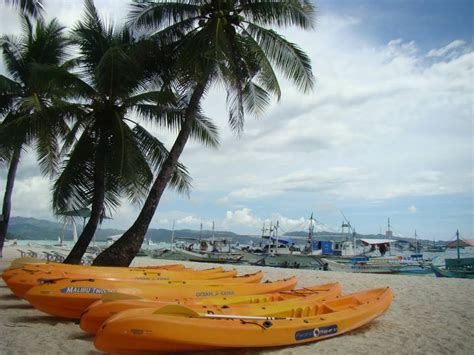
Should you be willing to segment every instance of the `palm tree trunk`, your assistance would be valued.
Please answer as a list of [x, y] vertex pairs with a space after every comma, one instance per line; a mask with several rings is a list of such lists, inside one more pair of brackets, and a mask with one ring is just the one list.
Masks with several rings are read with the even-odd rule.
[[207, 80], [203, 80], [197, 84], [194, 90], [185, 113], [185, 119], [178, 135], [151, 189], [139, 215], [133, 225], [124, 233], [122, 237], [111, 246], [101, 253], [94, 261], [93, 265], [104, 266], [128, 266], [132, 261], [140, 249], [149, 226], [165, 189], [177, 165], [178, 160], [183, 151], [189, 137], [195, 116], [199, 107], [199, 104], [207, 85]]
[[5, 191], [2, 208], [2, 218], [0, 218], [0, 258], [2, 255], [3, 246], [6, 238], [10, 216], [11, 208], [11, 201], [14, 185], [15, 178], [20, 159], [21, 151], [21, 147], [15, 150], [12, 155], [7, 176], [7, 179]]
[[93, 200], [91, 210], [91, 215], [81, 234], [73, 248], [63, 263], [72, 264], [80, 264], [81, 260], [94, 236], [102, 215], [104, 207], [105, 191], [105, 182], [103, 161], [97, 162], [94, 180], [94, 189]]

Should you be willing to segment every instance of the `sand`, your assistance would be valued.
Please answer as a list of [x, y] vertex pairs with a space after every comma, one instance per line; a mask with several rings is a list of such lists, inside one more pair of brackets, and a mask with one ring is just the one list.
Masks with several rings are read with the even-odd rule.
[[[366, 326], [341, 336], [310, 344], [263, 351], [242, 351], [230, 353], [273, 354], [377, 354], [381, 353], [400, 354], [474, 354], [474, 280], [450, 279], [440, 279], [424, 276], [378, 275], [273, 268], [265, 267], [237, 266], [241, 274], [261, 270], [265, 271], [266, 279], [275, 280], [293, 275], [299, 276], [298, 286], [304, 286], [335, 281], [342, 283], [344, 293], [354, 292], [369, 288], [390, 286], [394, 290], [395, 298], [390, 308], [385, 314]], [[93, 345], [93, 337], [82, 332], [77, 324], [71, 321], [51, 317], [36, 310], [23, 300], [16, 299], [2, 281], [0, 281], [0, 354], [98, 354]], [[6, 247], [4, 251], [4, 256], [0, 261], [0, 271], [6, 268], [14, 258], [19, 256], [14, 247]], [[133, 265], [156, 265], [168, 263], [166, 261], [147, 258], [136, 258]], [[206, 268], [213, 265], [209, 264], [187, 262], [183, 264], [197, 268]], [[230, 352], [213, 352], [213, 354], [227, 354]]]

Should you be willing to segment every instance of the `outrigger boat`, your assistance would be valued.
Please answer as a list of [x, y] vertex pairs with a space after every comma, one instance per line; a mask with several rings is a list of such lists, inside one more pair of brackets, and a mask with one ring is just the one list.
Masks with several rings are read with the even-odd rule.
[[445, 259], [445, 270], [433, 265], [431, 266], [434, 272], [437, 277], [460, 278], [474, 279], [474, 258], [460, 258], [460, 240], [459, 231], [456, 232], [457, 258], [455, 259]]

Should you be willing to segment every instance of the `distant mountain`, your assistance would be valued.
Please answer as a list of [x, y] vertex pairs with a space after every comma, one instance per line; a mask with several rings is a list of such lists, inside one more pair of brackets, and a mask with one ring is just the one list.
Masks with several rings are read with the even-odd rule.
[[[62, 223], [43, 220], [34, 218], [20, 217], [13, 217], [10, 219], [8, 232], [10, 238], [13, 238], [27, 240], [57, 240], [64, 232], [64, 240], [72, 240], [72, 230], [69, 224], [65, 230]], [[107, 236], [121, 234], [123, 231], [116, 229], [101, 229], [97, 231], [96, 240], [105, 240]], [[78, 235], [82, 229], [82, 225], [78, 225], [77, 229]]]
[[[11, 217], [9, 225], [8, 237], [13, 239], [28, 240], [57, 240], [64, 232], [64, 240], [72, 240], [72, 230], [70, 224], [63, 232], [63, 225], [60, 223], [33, 218], [19, 217]], [[172, 231], [165, 229], [149, 229], [145, 237], [155, 242], [170, 242], [172, 237]], [[216, 231], [214, 234], [217, 239], [225, 239], [247, 243], [251, 240], [255, 240], [255, 236], [241, 235], [231, 232], [223, 231]], [[124, 230], [116, 229], [99, 229], [96, 233], [95, 240], [100, 241], [104, 241], [110, 236], [123, 234]], [[199, 239], [201, 232], [187, 229], [175, 231], [175, 238], [192, 238]], [[212, 231], [202, 231], [202, 239], [212, 237]], [[78, 234], [81, 234], [82, 226], [78, 225], [77, 230]]]
[[[60, 223], [33, 218], [19, 217], [11, 217], [9, 225], [8, 237], [25, 240], [57, 240], [62, 233], [64, 233], [64, 240], [72, 240], [72, 231], [70, 226], [63, 232], [63, 225]], [[215, 231], [214, 235], [216, 239], [225, 239], [244, 244], [259, 240], [261, 236], [243, 235], [227, 231]], [[172, 237], [172, 231], [165, 229], [149, 229], [146, 235], [146, 238], [155, 242], [170, 242]], [[206, 230], [201, 232], [187, 229], [183, 229], [174, 231], [175, 238], [187, 238], [198, 239], [201, 237], [205, 239], [212, 237], [212, 231]], [[314, 233], [314, 239], [322, 241], [327, 240], [338, 240], [351, 239], [352, 237], [346, 233], [329, 232], [319, 231]], [[107, 237], [122, 234], [125, 230], [110, 229], [99, 229], [96, 234], [95, 240], [100, 241], [105, 241]], [[285, 235], [297, 240], [302, 244], [302, 241], [307, 238], [308, 231], [297, 231]], [[378, 239], [384, 239], [385, 235], [378, 234], [372, 235], [365, 235], [357, 234], [357, 238]], [[413, 243], [415, 239], [409, 238], [401, 238], [393, 236], [393, 239], [402, 240], [407, 240]], [[78, 234], [80, 234], [82, 229], [82, 225], [78, 225]], [[419, 242], [433, 243], [429, 241], [423, 241], [419, 239]]]

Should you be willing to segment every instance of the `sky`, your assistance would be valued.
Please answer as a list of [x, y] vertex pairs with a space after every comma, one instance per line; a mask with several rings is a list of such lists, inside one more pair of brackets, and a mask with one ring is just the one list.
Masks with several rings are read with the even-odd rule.
[[[311, 58], [316, 82], [314, 91], [304, 94], [282, 79], [282, 96], [279, 102], [274, 100], [262, 116], [247, 116], [243, 134], [237, 137], [228, 126], [224, 89], [218, 86], [209, 92], [203, 104], [205, 113], [219, 126], [221, 143], [218, 149], [205, 148], [194, 142], [189, 142], [180, 160], [188, 167], [193, 179], [193, 187], [189, 197], [166, 191], [151, 224], [151, 228], [171, 228], [174, 220], [177, 229], [210, 228], [214, 221], [216, 229], [257, 235], [265, 223], [279, 221], [283, 231], [295, 231], [313, 212], [318, 222], [318, 228], [338, 231], [345, 216], [358, 233], [366, 234], [384, 232], [389, 218], [395, 235], [412, 238], [415, 231], [420, 238], [451, 240], [458, 229], [464, 238], [474, 237], [474, 166], [473, 97], [474, 75], [473, 18], [474, 6], [472, 1], [404, 0], [323, 0], [315, 2], [317, 9], [315, 30], [305, 32], [293, 29], [278, 29], [286, 38], [301, 47]], [[55, 220], [50, 210], [51, 181], [41, 176], [34, 153], [28, 151], [21, 163], [14, 190], [12, 215]], [[80, 18], [83, 2], [74, 0], [47, 0], [46, 18], [57, 17], [63, 25], [71, 26]], [[101, 15], [109, 21], [120, 21], [126, 16], [128, 0], [95, 0]], [[124, 202], [111, 218], [102, 227], [128, 228], [135, 220], [140, 207]], [[0, 33], [18, 33], [20, 27], [17, 13], [0, 3]], [[175, 137], [172, 133], [150, 127], [169, 148]], [[0, 171], [0, 194], [4, 192], [6, 168]], [[0, 62], [0, 73], [5, 74], [4, 66]]]

